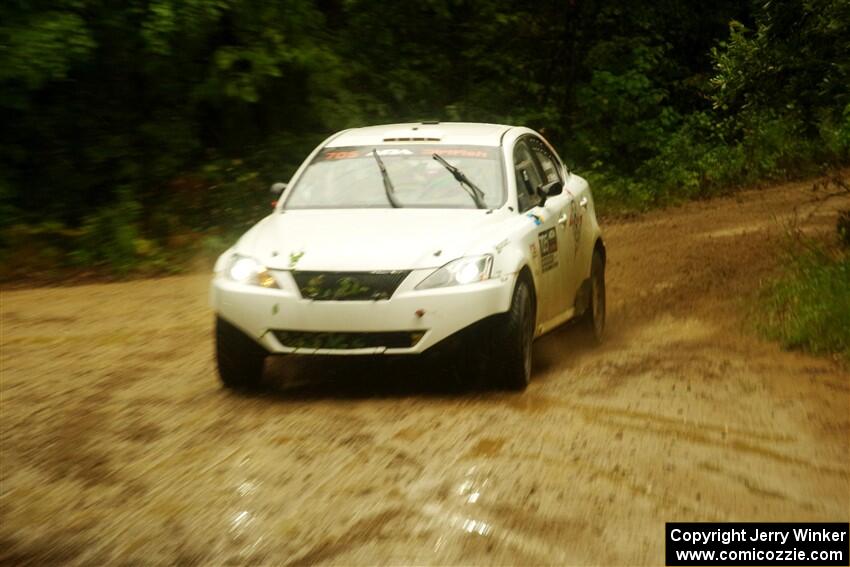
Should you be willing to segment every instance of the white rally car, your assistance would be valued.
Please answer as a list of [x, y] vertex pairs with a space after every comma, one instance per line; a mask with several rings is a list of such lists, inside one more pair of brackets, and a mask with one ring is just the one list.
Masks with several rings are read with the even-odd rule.
[[527, 385], [531, 371], [533, 339], [578, 316], [595, 341], [601, 340], [605, 322], [605, 251], [588, 182], [568, 170], [548, 142], [530, 128], [474, 123], [412, 123], [349, 129], [329, 137], [310, 154], [287, 185], [275, 184], [282, 192], [273, 212], [256, 224], [216, 261], [210, 301], [216, 314], [216, 343], [219, 374], [225, 386], [245, 389], [260, 383], [265, 359], [269, 354], [346, 355], [416, 355], [460, 342], [461, 359], [473, 361], [474, 372], [498, 386], [521, 389]]

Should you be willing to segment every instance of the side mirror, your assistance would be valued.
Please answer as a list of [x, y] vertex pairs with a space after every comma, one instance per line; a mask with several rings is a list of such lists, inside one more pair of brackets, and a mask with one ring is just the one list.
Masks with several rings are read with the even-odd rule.
[[275, 199], [271, 202], [272, 209], [277, 206], [278, 200], [281, 196], [283, 192], [287, 187], [287, 184], [282, 182], [277, 182], [272, 184], [270, 188], [270, 192]]
[[560, 195], [563, 191], [563, 184], [561, 180], [557, 180], [543, 185], [539, 187], [538, 192], [539, 196], [541, 197], [541, 201], [540, 205], [542, 206], [548, 198], [553, 196]]

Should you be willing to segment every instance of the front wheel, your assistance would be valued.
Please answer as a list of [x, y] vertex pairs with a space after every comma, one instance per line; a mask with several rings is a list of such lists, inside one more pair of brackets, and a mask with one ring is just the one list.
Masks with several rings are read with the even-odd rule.
[[238, 390], [249, 390], [256, 389], [261, 384], [264, 362], [268, 352], [229, 322], [217, 317], [215, 328], [216, 356], [218, 370], [221, 381], [225, 387]]
[[495, 345], [494, 360], [494, 369], [502, 385], [508, 389], [521, 391], [525, 389], [530, 381], [532, 365], [532, 346], [534, 335], [535, 316], [532, 291], [527, 279], [523, 278], [518, 281], [514, 290], [511, 306], [505, 317], [500, 339]]

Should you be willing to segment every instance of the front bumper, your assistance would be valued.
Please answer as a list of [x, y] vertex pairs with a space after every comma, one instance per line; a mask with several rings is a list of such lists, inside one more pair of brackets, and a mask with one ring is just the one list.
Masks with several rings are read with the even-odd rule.
[[[217, 314], [239, 328], [272, 353], [287, 353], [332, 355], [419, 354], [453, 334], [489, 316], [506, 312], [510, 306], [514, 277], [509, 275], [474, 284], [427, 290], [414, 290], [415, 286], [434, 270], [413, 270], [389, 300], [372, 301], [316, 301], [302, 298], [290, 273], [286, 271], [272, 272], [281, 289], [271, 289], [237, 283], [218, 275], [211, 282], [210, 303]], [[416, 336], [413, 346], [405, 348], [382, 346], [335, 348], [315, 348], [308, 346], [287, 346], [278, 339], [288, 334], [279, 331], [302, 333], [365, 333], [386, 334], [402, 332]]]

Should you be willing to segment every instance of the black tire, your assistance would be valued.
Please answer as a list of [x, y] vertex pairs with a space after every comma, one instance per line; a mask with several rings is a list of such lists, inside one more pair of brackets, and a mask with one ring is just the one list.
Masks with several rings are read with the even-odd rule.
[[591, 269], [590, 296], [589, 303], [581, 321], [584, 332], [597, 344], [601, 344], [604, 336], [606, 312], [605, 271], [605, 264], [600, 252], [594, 250]]
[[261, 385], [264, 363], [268, 352], [262, 347], [236, 327], [217, 316], [215, 325], [216, 355], [219, 376], [224, 386], [228, 388], [243, 391], [256, 389]]
[[494, 374], [499, 377], [502, 386], [510, 390], [523, 391], [529, 383], [531, 376], [532, 354], [532, 345], [534, 336], [535, 318], [534, 305], [531, 285], [527, 278], [521, 276], [516, 285], [513, 295], [510, 309], [504, 316], [504, 323], [501, 327], [500, 339], [496, 342], [493, 354], [493, 366]]
[[493, 387], [493, 369], [498, 367], [498, 361], [494, 360], [495, 345], [499, 343], [501, 318], [497, 317], [479, 322], [471, 328], [462, 331], [462, 336], [455, 346], [451, 355], [456, 362], [452, 365], [456, 371], [451, 387], [463, 389], [488, 389]]

